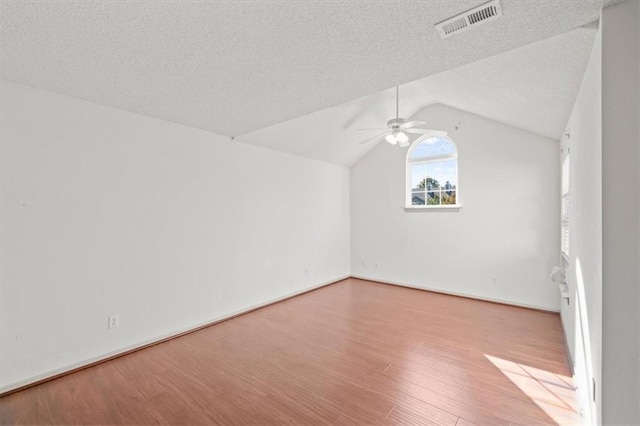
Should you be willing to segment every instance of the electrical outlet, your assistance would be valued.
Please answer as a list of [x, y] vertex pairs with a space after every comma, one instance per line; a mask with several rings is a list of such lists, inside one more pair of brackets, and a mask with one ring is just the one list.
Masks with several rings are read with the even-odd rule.
[[115, 316], [109, 316], [108, 319], [108, 329], [118, 328], [119, 326], [119, 316], [117, 315], [113, 315]]

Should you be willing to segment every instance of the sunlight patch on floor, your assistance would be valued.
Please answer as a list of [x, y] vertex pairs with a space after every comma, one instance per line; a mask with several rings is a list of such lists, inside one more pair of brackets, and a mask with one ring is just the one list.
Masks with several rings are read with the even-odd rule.
[[484, 356], [492, 363], [554, 421], [561, 425], [568, 425], [583, 424], [572, 378], [488, 355]]

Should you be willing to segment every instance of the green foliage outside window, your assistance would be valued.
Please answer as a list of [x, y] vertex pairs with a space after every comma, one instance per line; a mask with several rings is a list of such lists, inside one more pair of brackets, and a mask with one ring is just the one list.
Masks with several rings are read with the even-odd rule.
[[[427, 191], [426, 196], [426, 205], [447, 205], [456, 204], [456, 186], [452, 185], [448, 182], [442, 186], [437, 180], [430, 177], [427, 177], [419, 182], [415, 189], [424, 189]], [[414, 204], [424, 204], [424, 202], [415, 201]]]

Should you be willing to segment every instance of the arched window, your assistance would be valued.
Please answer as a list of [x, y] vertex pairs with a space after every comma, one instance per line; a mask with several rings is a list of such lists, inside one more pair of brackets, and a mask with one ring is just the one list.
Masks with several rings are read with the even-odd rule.
[[454, 207], [459, 206], [458, 163], [458, 153], [454, 142], [446, 136], [424, 136], [416, 140], [408, 150], [406, 167], [407, 179], [407, 207], [420, 208], [439, 207], [443, 206]]

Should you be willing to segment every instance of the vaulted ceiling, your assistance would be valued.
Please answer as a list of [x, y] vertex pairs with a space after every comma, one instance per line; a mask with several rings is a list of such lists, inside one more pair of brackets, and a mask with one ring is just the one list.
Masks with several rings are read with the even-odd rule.
[[[232, 136], [245, 135], [246, 142], [254, 141], [262, 128], [266, 138], [272, 126], [352, 101], [338, 108], [346, 114], [333, 123], [348, 128], [371, 105], [370, 95], [388, 105], [389, 89], [398, 84], [430, 92], [429, 97], [413, 104], [407, 96], [409, 114], [427, 102], [442, 102], [469, 109], [484, 107], [498, 119], [527, 127], [537, 120], [518, 120], [512, 109], [515, 96], [509, 97], [507, 90], [520, 83], [516, 75], [506, 81], [494, 81], [505, 70], [491, 67], [520, 64], [526, 54], [516, 54], [494, 64], [490, 61], [470, 68], [459, 67], [569, 32], [598, 19], [600, 8], [619, 0], [545, 0], [535, 1], [501, 0], [503, 15], [502, 19], [442, 41], [433, 29], [435, 23], [480, 4], [483, 0], [420, 1], [209, 1], [84, 1], [42, 2], [5, 0], [1, 4], [1, 43], [2, 77], [8, 80]], [[478, 72], [497, 90], [474, 93], [477, 98], [493, 97], [493, 104], [450, 91], [451, 98], [433, 89], [479, 81]], [[333, 156], [313, 154], [316, 146], [300, 154], [341, 164], [351, 164], [358, 155], [347, 152]], [[558, 122], [544, 123], [531, 129], [550, 136], [558, 133]], [[536, 104], [547, 103], [531, 84], [526, 91]], [[579, 69], [585, 58], [570, 58], [568, 73]], [[442, 72], [458, 68], [450, 78], [433, 76]], [[566, 110], [566, 103], [551, 101], [551, 108]], [[562, 50], [562, 35], [557, 43], [544, 47]], [[583, 35], [575, 35], [574, 42], [582, 49]], [[568, 95], [574, 94], [575, 82], [570, 80]], [[563, 73], [565, 63], [551, 63]], [[373, 115], [389, 119], [387, 110]], [[296, 151], [284, 146], [271, 146], [277, 149]], [[263, 139], [259, 144], [275, 145]], [[558, 87], [556, 81], [547, 90]]]
[[[591, 25], [534, 43], [400, 86], [400, 116], [410, 119], [425, 106], [441, 103], [558, 140], [562, 134], [577, 95], [597, 31], [597, 26]], [[239, 137], [238, 141], [249, 143], [346, 166], [352, 165], [375, 145], [384, 140], [381, 136], [364, 144], [358, 143], [381, 132], [357, 129], [384, 128], [388, 119], [395, 117], [395, 90], [393, 88], [265, 128]], [[424, 127], [429, 128], [428, 116], [421, 115], [428, 122]]]

